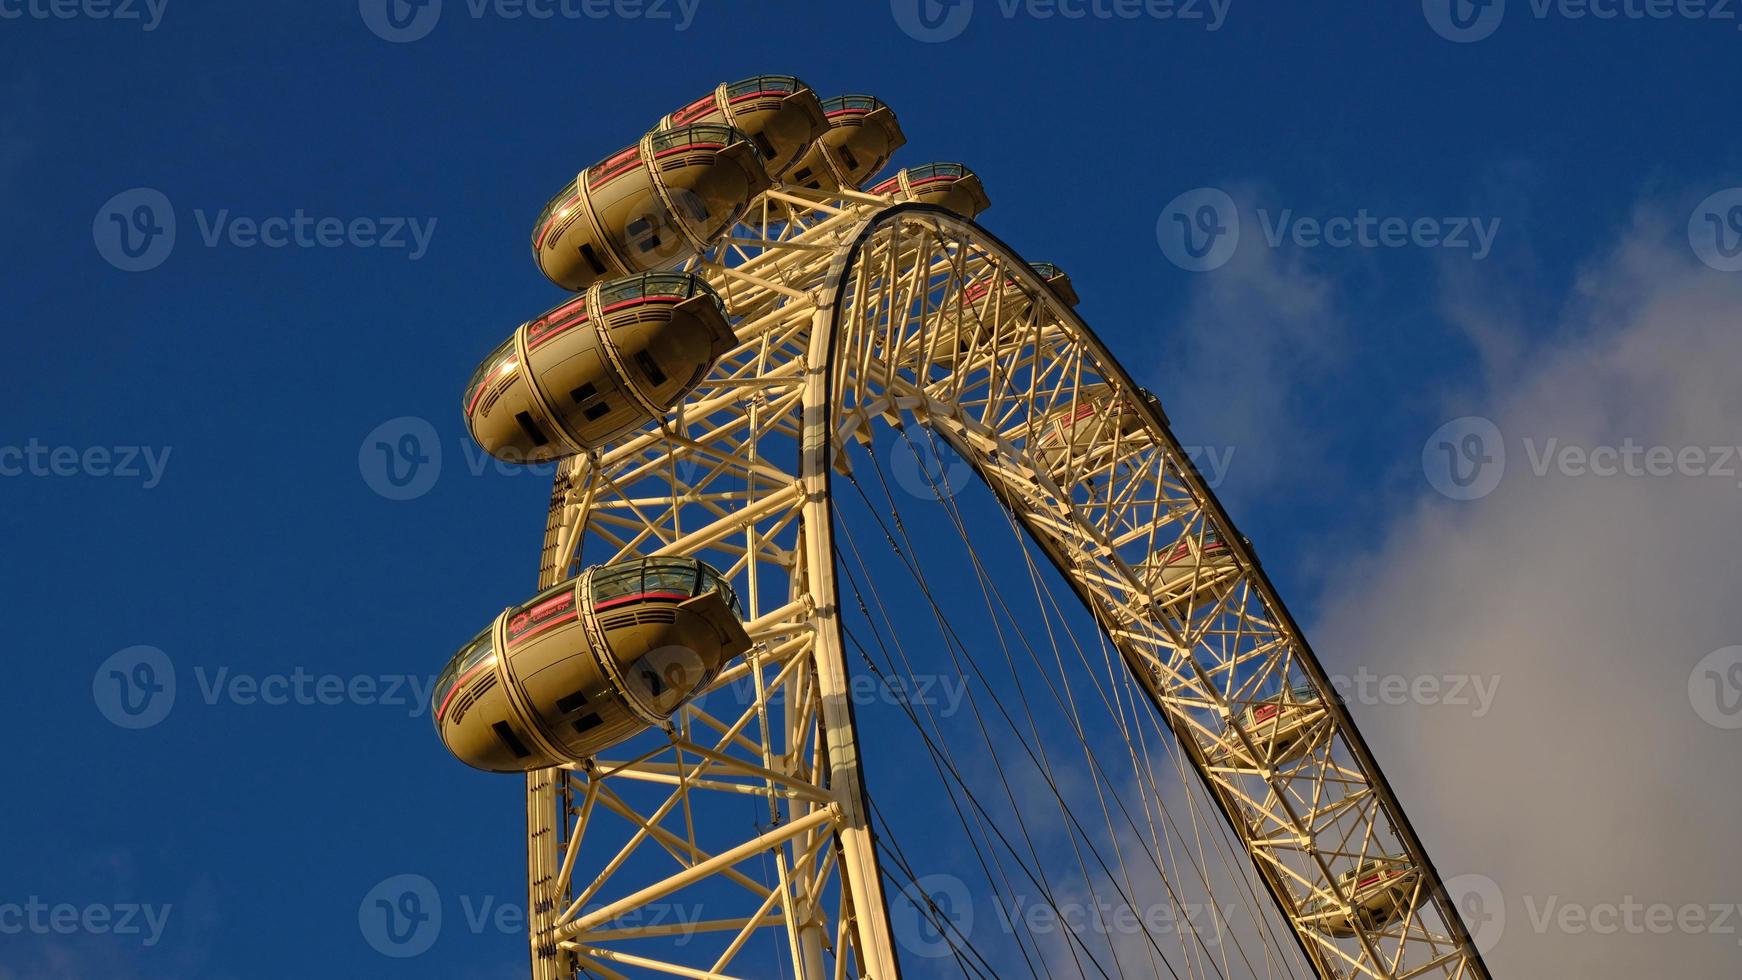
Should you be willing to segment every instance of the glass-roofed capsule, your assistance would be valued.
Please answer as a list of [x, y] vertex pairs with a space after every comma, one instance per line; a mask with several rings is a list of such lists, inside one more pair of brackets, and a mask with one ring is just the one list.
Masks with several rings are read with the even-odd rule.
[[1230, 549], [1215, 526], [1205, 526], [1200, 533], [1190, 530], [1172, 545], [1159, 550], [1145, 567], [1153, 592], [1164, 607], [1197, 605], [1201, 599], [1224, 592], [1227, 584], [1239, 575], [1239, 566]]
[[1117, 446], [1127, 446], [1144, 432], [1143, 418], [1135, 406], [1119, 396], [1107, 383], [1095, 383], [1077, 388], [1074, 398], [1049, 412], [1043, 419], [1033, 447], [1034, 458], [1055, 481], [1062, 483], [1071, 472], [1079, 473], [1100, 461]]
[[758, 147], [765, 159], [767, 173], [778, 180], [830, 127], [817, 94], [796, 77], [785, 75], [762, 75], [732, 83], [722, 83], [710, 94], [661, 119], [658, 129], [662, 131], [699, 123], [724, 123], [742, 132]]
[[865, 95], [846, 95], [826, 100], [821, 104], [830, 127], [784, 178], [787, 183], [820, 190], [858, 189], [885, 166], [893, 154], [907, 141], [893, 112], [878, 99]]
[[1347, 906], [1327, 892], [1308, 902], [1301, 915], [1308, 923], [1335, 937], [1342, 938], [1352, 937], [1360, 930], [1376, 930], [1391, 925], [1422, 904], [1427, 896], [1420, 872], [1407, 857], [1389, 856], [1369, 860], [1338, 876], [1338, 885], [1348, 900]]
[[1281, 767], [1299, 761], [1318, 744], [1329, 726], [1329, 710], [1311, 685], [1301, 685], [1286, 689], [1281, 693], [1249, 705], [1237, 714], [1238, 726], [1252, 747], [1249, 751], [1231, 725], [1210, 751], [1211, 762], [1222, 765]]
[[636, 559], [600, 566], [507, 609], [451, 659], [439, 676], [432, 694], [432, 720], [445, 746], [464, 763], [485, 771], [518, 772], [585, 760], [651, 727], [664, 725], [685, 703], [709, 686], [724, 664], [751, 647], [735, 593], [716, 568], [687, 556]]
[[481, 363], [465, 390], [463, 407], [471, 434], [489, 454], [509, 462], [537, 462], [585, 451], [636, 429], [658, 417], [684, 397], [737, 341], [720, 299], [706, 283], [692, 274], [662, 271], [594, 284], [586, 293], [522, 325]]
[[[967, 285], [961, 292], [959, 311], [955, 304], [949, 304], [935, 322], [931, 353], [931, 362], [942, 367], [956, 367], [963, 357], [986, 338], [1002, 336], [1009, 325], [1026, 323], [1035, 308], [1034, 297], [1013, 277], [1005, 276], [998, 290], [992, 288], [995, 275], [985, 275]], [[1066, 306], [1077, 306], [1078, 297], [1067, 274], [1052, 263], [1032, 263], [1030, 267]]]
[[671, 267], [712, 245], [771, 183], [761, 152], [745, 134], [724, 124], [703, 123], [648, 133], [640, 142], [587, 169], [548, 202], [534, 226], [531, 242], [534, 259], [547, 277], [563, 288], [578, 291], [600, 280]]
[[972, 219], [988, 208], [990, 203], [979, 178], [973, 171], [958, 163], [931, 163], [919, 167], [904, 169], [872, 188], [871, 193], [877, 195], [890, 195], [898, 202], [911, 202], [935, 205]]

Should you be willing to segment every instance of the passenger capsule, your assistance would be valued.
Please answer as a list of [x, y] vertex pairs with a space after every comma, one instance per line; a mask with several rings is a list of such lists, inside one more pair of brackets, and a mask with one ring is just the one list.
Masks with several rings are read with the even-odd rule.
[[1201, 598], [1218, 593], [1239, 574], [1239, 567], [1229, 547], [1214, 527], [1207, 527], [1202, 534], [1188, 533], [1172, 546], [1158, 553], [1146, 566], [1154, 593], [1165, 607], [1196, 604]]
[[1056, 482], [1065, 478], [1074, 463], [1078, 469], [1091, 465], [1098, 456], [1113, 449], [1116, 442], [1129, 444], [1130, 438], [1144, 432], [1143, 418], [1135, 406], [1118, 397], [1108, 384], [1098, 383], [1078, 388], [1074, 401], [1054, 410], [1044, 418], [1034, 448], [1035, 458]]
[[821, 190], [858, 189], [869, 179], [884, 168], [892, 156], [906, 141], [893, 112], [877, 98], [864, 95], [848, 95], [825, 100], [822, 105], [830, 127], [783, 179], [788, 183]]
[[547, 203], [532, 231], [532, 253], [542, 272], [559, 286], [578, 292], [596, 281], [671, 267], [709, 247], [741, 217], [754, 199], [771, 185], [760, 150], [741, 131], [720, 124], [699, 124], [648, 133], [642, 140], [586, 170]]
[[596, 567], [505, 611], [454, 656], [439, 676], [432, 697], [432, 718], [444, 745], [464, 763], [487, 772], [519, 772], [585, 760], [649, 728], [665, 724], [682, 705], [711, 683], [725, 663], [751, 647], [734, 592], [717, 570], [695, 558], [643, 558]]
[[[945, 367], [954, 367], [972, 348], [978, 338], [988, 333], [1001, 332], [1011, 323], [1024, 323], [1034, 310], [1034, 300], [1014, 277], [1006, 277], [996, 293], [992, 288], [993, 276], [984, 276], [964, 287], [961, 294], [961, 312], [951, 305], [936, 322], [931, 354], [932, 362]], [[1073, 307], [1079, 302], [1068, 275], [1051, 263], [1033, 263], [1029, 266], [1066, 305]]]
[[729, 84], [721, 83], [713, 93], [663, 118], [657, 128], [664, 131], [699, 123], [725, 123], [747, 136], [763, 154], [768, 175], [779, 179], [830, 127], [817, 94], [796, 77], [784, 75], [764, 75]]
[[892, 195], [897, 202], [911, 202], [935, 205], [972, 219], [991, 206], [978, 175], [965, 166], [955, 163], [933, 163], [914, 168], [904, 169], [873, 188], [870, 193], [877, 195]]
[[1377, 930], [1393, 924], [1422, 904], [1427, 897], [1419, 870], [1407, 858], [1398, 856], [1370, 860], [1337, 877], [1338, 886], [1349, 900], [1349, 905], [1340, 904], [1332, 894], [1322, 894], [1307, 904], [1302, 915], [1326, 933], [1339, 938], [1353, 937], [1360, 930]]
[[490, 455], [508, 462], [539, 462], [595, 448], [660, 417], [692, 390], [736, 340], [719, 296], [700, 278], [686, 273], [648, 273], [593, 285], [587, 292], [523, 325], [483, 361], [465, 390], [464, 411], [472, 436]]
[[1296, 762], [1305, 757], [1321, 740], [1321, 735], [1328, 729], [1329, 711], [1312, 686], [1303, 684], [1246, 707], [1238, 716], [1239, 729], [1244, 732], [1254, 751], [1249, 751], [1231, 726], [1210, 752], [1213, 762], [1224, 765], [1263, 766], [1279, 767]]

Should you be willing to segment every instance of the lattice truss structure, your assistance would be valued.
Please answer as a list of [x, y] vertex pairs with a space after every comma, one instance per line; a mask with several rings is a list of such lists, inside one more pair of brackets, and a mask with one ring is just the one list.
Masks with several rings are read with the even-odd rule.
[[[739, 587], [754, 647], [672, 722], [597, 759], [527, 776], [531, 934], [535, 980], [591, 976], [892, 978], [900, 975], [861, 772], [841, 631], [830, 487], [848, 446], [884, 424], [924, 425], [969, 462], [1081, 597], [1184, 750], [1319, 976], [1471, 980], [1488, 975], [1430, 862], [1317, 660], [1155, 405], [1027, 263], [966, 218], [853, 191], [821, 193], [783, 185], [768, 191], [730, 235], [689, 265], [724, 297], [740, 343], [662, 423], [560, 467], [553, 493], [539, 581], [550, 586], [594, 564], [645, 555], [696, 555], [727, 573]], [[1376, 876], [1407, 912], [1391, 921], [1360, 912]], [[705, 917], [660, 915], [689, 894], [707, 894]], [[779, 971], [745, 952], [769, 949], [769, 933], [781, 938]], [[1056, 422], [1099, 415], [1092, 440]]]

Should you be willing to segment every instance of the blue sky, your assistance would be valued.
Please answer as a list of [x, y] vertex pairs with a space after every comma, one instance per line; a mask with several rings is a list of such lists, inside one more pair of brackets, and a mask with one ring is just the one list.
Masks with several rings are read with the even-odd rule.
[[[1696, 511], [1625, 553], [1638, 561], [1677, 541], [1710, 563], [1566, 593], [1571, 609], [1639, 602], [1628, 621], [1654, 637], [1614, 651], [1612, 673], [1664, 694], [1665, 742], [1680, 759], [1734, 757], [1735, 733], [1701, 722], [1679, 687], [1703, 655], [1742, 641], [1720, 590], [1692, 608], [1653, 601], [1734, 580], [1735, 490], [1714, 498], [1710, 478], [1611, 485], [1564, 474], [1531, 481], [1522, 445], [1499, 492], [1475, 501], [1448, 500], [1422, 456], [1431, 433], [1459, 416], [1554, 421], [1543, 438], [1714, 447], [1736, 442], [1734, 272], [1687, 231], [1739, 213], [1742, 154], [1728, 99], [1741, 37], [1735, 16], [1595, 16], [1514, 0], [1457, 42], [1431, 0], [1333, 12], [1231, 3], [1220, 22], [1148, 16], [1141, 5], [1014, 6], [990, 0], [944, 10], [941, 35], [918, 28], [911, 3], [603, 5], [544, 20], [451, 0], [423, 37], [384, 40], [370, 1], [135, 4], [142, 21], [92, 16], [104, 5], [0, 0], [0, 191], [8, 382], [0, 391], [0, 511], [15, 681], [0, 690], [0, 729], [10, 746], [0, 903], [174, 906], [160, 936], [0, 935], [0, 977], [518, 976], [523, 970], [519, 932], [450, 930], [432, 962], [383, 959], [358, 935], [357, 902], [384, 877], [414, 871], [474, 899], [521, 902], [520, 782], [466, 771], [441, 752], [416, 696], [273, 706], [204, 695], [214, 677], [426, 678], [491, 612], [531, 591], [548, 487], [544, 477], [476, 467], [458, 415], [460, 385], [508, 329], [561, 298], [530, 264], [525, 237], [539, 206], [566, 180], [723, 79], [790, 71], [825, 95], [868, 91], [894, 107], [910, 140], [899, 161], [961, 160], [981, 173], [994, 204], [980, 221], [1021, 252], [1070, 271], [1087, 321], [1165, 404], [1183, 441], [1224, 454], [1223, 494], [1299, 617], [1349, 641], [1333, 662], [1387, 664], [1400, 603], [1431, 603], [1521, 560], [1519, 537], [1567, 523], [1528, 551], [1546, 582], [1622, 558], [1600, 546], [1619, 524]], [[133, 731], [107, 721], [92, 690], [110, 656], [141, 644], [164, 651], [180, 689], [162, 723]], [[1218, 269], [1182, 269], [1163, 247], [1170, 205], [1205, 187], [1225, 193], [1242, 224], [1236, 249]], [[430, 421], [444, 457], [439, 480], [412, 501], [384, 496], [367, 435], [405, 415]], [[1364, 216], [1493, 229], [1491, 247], [1325, 245], [1298, 223]], [[173, 248], [150, 268], [129, 272], [112, 217], [118, 194], [151, 189], [177, 227]], [[1591, 883], [1586, 899], [1718, 902], [1722, 891], [1662, 871], [1701, 866], [1683, 853]], [[1443, 711], [1444, 728], [1416, 730], [1380, 705], [1370, 716], [1403, 740], [1380, 755], [1418, 773], [1439, 762], [1421, 732], [1482, 745], [1496, 727]], [[249, 244], [247, 221], [343, 221], [337, 247]], [[1422, 829], [1477, 871], [1503, 864], [1448, 806]], [[1542, 940], [1518, 912], [1495, 958], [1530, 970]], [[1679, 938], [1692, 970], [1736, 961], [1737, 947], [1707, 936]], [[1555, 945], [1612, 965], [1623, 940], [1561, 934]], [[1555, 705], [1569, 723], [1615, 707], [1610, 690]], [[1703, 790], [1628, 774], [1614, 796]], [[1504, 887], [1517, 905], [1553, 889], [1553, 866], [1536, 883]], [[1537, 650], [1532, 624], [1479, 643]], [[1421, 582], [1378, 608], [1375, 583]], [[1402, 792], [1438, 802], [1442, 790], [1418, 775]], [[1522, 734], [1533, 694], [1513, 696]]]

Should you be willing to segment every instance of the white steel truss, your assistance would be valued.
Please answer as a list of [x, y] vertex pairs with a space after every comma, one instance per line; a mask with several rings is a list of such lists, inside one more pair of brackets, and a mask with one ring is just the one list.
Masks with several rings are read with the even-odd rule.
[[[849, 191], [828, 195], [780, 185], [720, 244], [689, 265], [724, 297], [740, 342], [662, 423], [560, 466], [553, 491], [539, 584], [555, 584], [589, 565], [648, 554], [704, 557], [739, 584], [755, 646], [665, 730], [630, 742], [613, 755], [527, 776], [529, 901], [534, 980], [595, 976], [890, 978], [900, 976], [867, 808], [838, 614], [831, 482], [851, 441], [869, 442], [875, 424], [923, 425], [958, 451], [1040, 546], [1103, 628], [1184, 750], [1319, 976], [1483, 980], [1489, 975], [1430, 862], [1334, 690], [1253, 556], [1175, 439], [1158, 407], [1024, 261], [973, 222], [937, 209]], [[1286, 759], [1250, 713], [1294, 688], [1315, 691], [1323, 710]], [[1410, 893], [1400, 919], [1375, 923], [1357, 914], [1354, 869], [1393, 858]], [[1094, 410], [1127, 420], [1086, 445], [1040, 453], [1049, 421]], [[659, 910], [702, 888], [708, 917], [675, 922]], [[746, 955], [755, 937], [778, 935], [781, 958], [779, 971]], [[1213, 561], [1205, 550], [1215, 537], [1226, 544]]]

